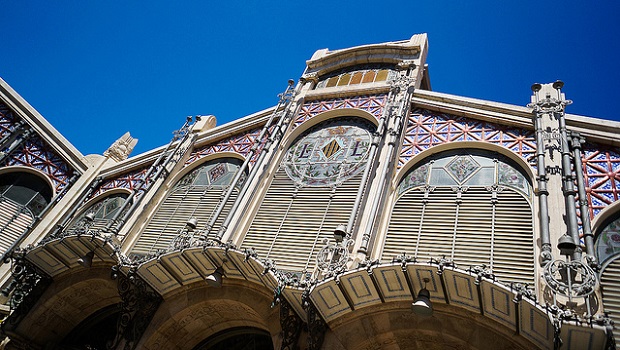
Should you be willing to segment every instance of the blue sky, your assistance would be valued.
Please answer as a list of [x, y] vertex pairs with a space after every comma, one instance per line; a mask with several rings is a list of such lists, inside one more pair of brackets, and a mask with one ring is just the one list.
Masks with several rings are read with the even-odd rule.
[[566, 97], [574, 101], [567, 112], [620, 121], [616, 108], [620, 69], [617, 64], [620, 51], [620, 1], [605, 1], [588, 3], [575, 1], [427, 1], [377, 2], [359, 1], [265, 2], [207, 1], [183, 2], [155, 1], [20, 1], [0, 0], [0, 44], [0, 75], [84, 154], [101, 153], [127, 130], [139, 141], [133, 155], [167, 143], [187, 115], [215, 115], [221, 124], [274, 105], [290, 78], [297, 80], [314, 51], [321, 48], [338, 49], [365, 44], [408, 39], [412, 34], [428, 32], [431, 85], [434, 91], [521, 105], [528, 104], [531, 83], [564, 80]]

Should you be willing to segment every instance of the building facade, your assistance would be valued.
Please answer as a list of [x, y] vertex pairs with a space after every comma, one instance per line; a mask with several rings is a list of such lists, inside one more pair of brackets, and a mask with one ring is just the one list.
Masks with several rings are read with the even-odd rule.
[[568, 114], [561, 82], [532, 85], [531, 104], [516, 106], [432, 92], [427, 63], [427, 36], [421, 33], [408, 40], [314, 53], [299, 81], [289, 81], [276, 106], [217, 127], [214, 116], [188, 117], [168, 145], [129, 158], [136, 141], [127, 132], [102, 155], [82, 155], [4, 81], [0, 81], [0, 228], [4, 349], [422, 349], [615, 349], [613, 322], [620, 320], [620, 123]]

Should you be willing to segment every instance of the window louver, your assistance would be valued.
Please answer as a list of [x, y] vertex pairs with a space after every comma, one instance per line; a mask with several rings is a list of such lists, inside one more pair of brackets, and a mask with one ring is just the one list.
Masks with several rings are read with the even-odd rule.
[[297, 190], [294, 183], [287, 175], [283, 169], [279, 169], [242, 244], [245, 248], [255, 248], [260, 257], [275, 260], [279, 269], [293, 271], [312, 270], [316, 264], [316, 255], [323, 246], [323, 239], [332, 237], [333, 231], [337, 225], [347, 222], [352, 209], [361, 179], [361, 173], [338, 186], [332, 191], [332, 187], [303, 187]]
[[616, 326], [614, 328], [614, 335], [615, 339], [620, 339], [620, 330], [617, 325], [620, 324], [620, 260], [616, 257], [604, 270], [601, 275], [601, 283], [603, 299], [603, 304], [605, 312], [609, 312], [610, 317], [614, 322]]
[[[239, 168], [241, 163], [238, 159], [226, 158], [209, 162], [184, 176], [174, 187], [152, 217], [133, 248], [131, 253], [138, 255], [153, 254], [168, 248], [171, 242], [185, 226], [189, 218], [196, 218], [198, 222], [198, 229], [205, 228], [212, 218], [215, 211], [220, 204], [227, 189]], [[227, 216], [238, 195], [238, 189], [236, 187], [210, 232], [209, 236], [214, 236]]]
[[427, 203], [424, 205], [424, 194], [421, 187], [411, 190], [400, 197], [394, 207], [382, 256], [382, 260], [390, 260], [394, 257], [403, 253], [416, 257], [418, 261], [427, 261], [431, 258], [451, 258], [462, 268], [483, 264], [491, 268], [500, 281], [509, 282], [534, 283], [532, 215], [531, 208], [527, 200], [518, 192], [507, 187], [497, 194], [497, 203], [493, 206], [492, 193], [483, 187], [470, 187], [461, 194], [461, 202], [457, 203], [457, 195], [453, 189], [440, 186], [429, 193]]
[[23, 233], [27, 230], [28, 226], [33, 222], [34, 217], [30, 211], [25, 207], [6, 198], [2, 198], [0, 201], [0, 253], [4, 253], [19, 237]]

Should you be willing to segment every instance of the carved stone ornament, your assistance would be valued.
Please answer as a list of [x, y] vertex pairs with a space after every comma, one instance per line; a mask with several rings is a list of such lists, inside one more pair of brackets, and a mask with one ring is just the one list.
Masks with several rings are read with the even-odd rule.
[[127, 159], [130, 153], [131, 153], [138, 141], [138, 139], [131, 137], [130, 133], [126, 132], [122, 137], [117, 140], [104, 152], [104, 156], [118, 162]]

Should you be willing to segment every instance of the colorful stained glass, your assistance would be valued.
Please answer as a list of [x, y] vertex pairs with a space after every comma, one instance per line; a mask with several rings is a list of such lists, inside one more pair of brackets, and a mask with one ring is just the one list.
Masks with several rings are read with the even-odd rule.
[[428, 176], [429, 164], [423, 164], [412, 171], [404, 177], [399, 186], [399, 192], [398, 190], [399, 195], [411, 188], [417, 187], [426, 184]]
[[500, 185], [513, 188], [522, 192], [529, 198], [531, 194], [531, 185], [525, 176], [514, 166], [510, 160], [502, 156], [481, 150], [470, 150], [462, 149], [438, 153], [426, 159], [419, 165], [404, 176], [399, 185], [398, 191], [399, 195], [412, 188], [428, 185], [434, 187], [450, 187], [458, 185], [467, 186], [485, 186]]
[[233, 181], [234, 176], [241, 166], [242, 162], [238, 159], [234, 158], [220, 158], [208, 162], [195, 169], [181, 178], [174, 187], [175, 188], [190, 186], [227, 186]]
[[467, 155], [465, 156], [458, 156], [448, 163], [446, 169], [450, 175], [452, 175], [458, 182], [460, 184], [462, 183], [479, 169], [480, 169], [480, 166], [471, 156]]
[[602, 264], [607, 260], [620, 252], [620, 218], [607, 225], [600, 234], [597, 239], [595, 246], [599, 261]]
[[315, 126], [303, 134], [289, 149], [283, 162], [283, 166], [288, 176], [297, 183], [306, 186], [322, 187], [340, 183], [355, 175], [364, 168], [371, 140], [371, 131], [375, 126], [366, 121], [358, 118], [342, 118], [328, 121]]
[[372, 64], [370, 65], [352, 67], [346, 67], [321, 78], [315, 87], [315, 89], [327, 88], [331, 87], [353, 85], [380, 82], [393, 79], [398, 75], [393, 66], [386, 67], [385, 65]]

